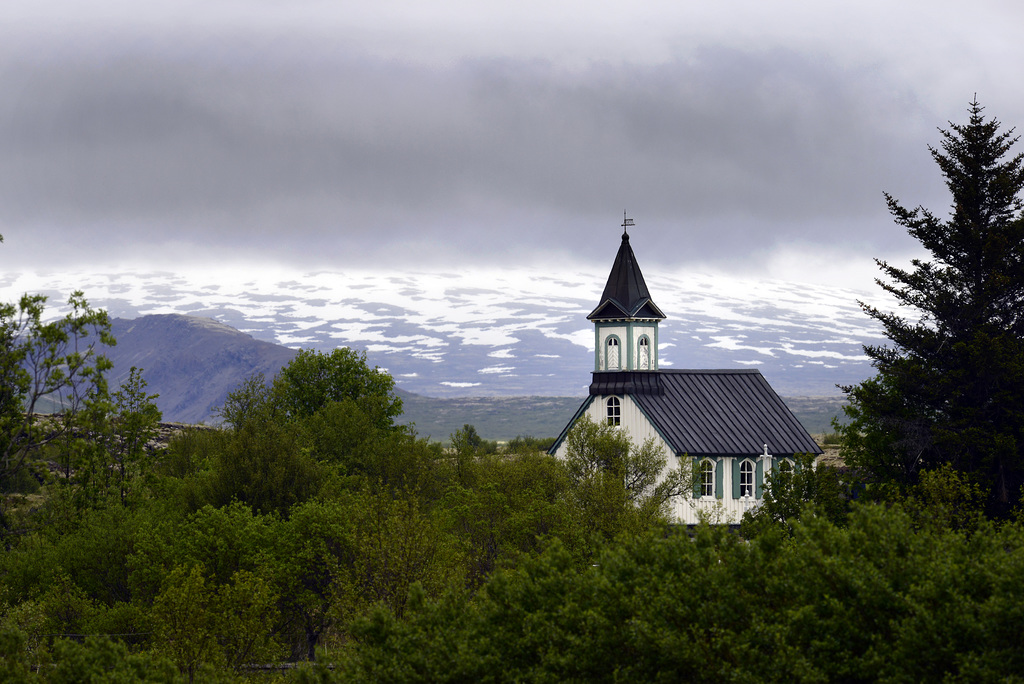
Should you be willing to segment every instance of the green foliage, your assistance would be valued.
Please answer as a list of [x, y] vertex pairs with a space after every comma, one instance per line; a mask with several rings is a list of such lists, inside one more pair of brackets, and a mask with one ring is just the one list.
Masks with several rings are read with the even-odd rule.
[[225, 441], [225, 433], [221, 431], [193, 426], [177, 433], [170, 441], [166, 453], [156, 467], [158, 473], [175, 478], [187, 478], [207, 470]]
[[922, 527], [970, 532], [974, 530], [982, 523], [985, 501], [985, 496], [982, 488], [965, 474], [955, 470], [947, 463], [937, 469], [921, 473], [919, 482], [907, 491], [903, 503], [917, 525]]
[[61, 529], [43, 525], [35, 534], [23, 536], [6, 554], [0, 555], [0, 571], [4, 584], [17, 595], [37, 598], [44, 592], [60, 583], [62, 577], [81, 588], [93, 599], [107, 605], [127, 599], [127, 570], [125, 562], [130, 549], [130, 526], [127, 513], [117, 506], [85, 512], [73, 528]]
[[815, 515], [822, 516], [837, 525], [843, 525], [848, 514], [851, 495], [848, 484], [844, 482], [838, 470], [831, 466], [815, 463], [814, 455], [797, 455], [793, 468], [777, 466], [765, 478], [762, 505], [744, 514], [741, 524], [745, 536], [753, 536], [763, 532], [766, 528], [778, 526], [791, 533], [794, 524], [809, 506]]
[[161, 649], [192, 682], [201, 665], [208, 662], [219, 665], [223, 655], [216, 646], [218, 615], [213, 608], [214, 594], [208, 585], [200, 566], [178, 566], [167, 576], [165, 588], [157, 598], [153, 606], [154, 619], [158, 627], [158, 636]]
[[1014, 681], [1024, 661], [1013, 626], [1022, 617], [1013, 585], [1024, 577], [1024, 539], [1019, 528], [983, 526], [969, 538], [951, 530], [918, 530], [905, 511], [873, 505], [854, 506], [845, 529], [817, 516], [794, 522], [792, 540], [768, 534], [746, 542], [724, 529], [699, 528], [694, 535], [645, 536], [602, 550], [593, 566], [579, 568], [568, 551], [556, 544], [515, 570], [497, 573], [475, 597], [456, 591], [434, 600], [413, 589], [404, 619], [380, 609], [356, 621], [353, 644], [332, 673], [321, 669], [319, 681], [841, 681]]
[[281, 524], [277, 516], [265, 516], [254, 513], [250, 507], [239, 501], [223, 507], [206, 506], [179, 520], [140, 520], [132, 539], [132, 549], [126, 563], [130, 571], [130, 587], [132, 596], [147, 603], [152, 601], [160, 589], [166, 575], [176, 566], [202, 565], [206, 576], [218, 584], [227, 584], [237, 572], [258, 570], [268, 549], [272, 547], [280, 531]]
[[[221, 505], [236, 498], [249, 503], [262, 512], [273, 510], [285, 515], [290, 507], [309, 498], [333, 475], [343, 478], [351, 476], [372, 478], [393, 486], [403, 486], [420, 474], [420, 454], [410, 460], [404, 456], [423, 451], [409, 431], [394, 425], [394, 418], [401, 414], [401, 400], [394, 395], [394, 380], [381, 370], [368, 368], [364, 355], [342, 348], [326, 354], [310, 350], [301, 351], [278, 374], [269, 387], [261, 374], [254, 375], [229, 395], [219, 414], [232, 430], [214, 456], [213, 472], [209, 480], [209, 501]], [[185, 454], [173, 453], [175, 461]]]
[[[71, 311], [62, 318], [49, 322], [43, 321], [46, 298], [40, 295], [25, 295], [15, 304], [0, 304], [0, 492], [8, 492], [19, 474], [44, 445], [61, 440], [72, 449], [82, 449], [82, 443], [76, 433], [84, 421], [96, 420], [95, 414], [106, 400], [107, 385], [104, 375], [111, 363], [100, 353], [100, 345], [114, 345], [107, 313], [90, 308], [81, 292], [76, 292], [67, 300]], [[62, 411], [57, 418], [44, 420], [37, 413], [51, 411]]]
[[165, 581], [165, 587], [152, 605], [158, 636], [157, 646], [192, 682], [204, 666], [239, 668], [247, 663], [262, 661], [275, 656], [279, 648], [272, 638], [272, 626], [276, 621], [276, 597], [267, 581], [255, 574], [243, 571], [234, 574], [229, 583], [219, 585], [207, 581], [201, 566], [195, 565], [189, 567], [182, 565], [171, 570]]
[[295, 429], [272, 421], [259, 424], [248, 424], [231, 432], [214, 458], [209, 479], [209, 502], [217, 506], [227, 505], [235, 500], [242, 501], [260, 513], [276, 512], [285, 515], [292, 506], [313, 496], [322, 482], [322, 472], [297, 442]]
[[1001, 130], [998, 120], [986, 120], [977, 101], [971, 103], [968, 123], [942, 131], [941, 149], [930, 149], [952, 196], [952, 214], [944, 221], [922, 206], [910, 211], [889, 195], [885, 196], [894, 219], [931, 254], [931, 260], [914, 259], [910, 270], [877, 261], [888, 281], [879, 281], [885, 291], [919, 314], [914, 320], [864, 305], [865, 312], [883, 325], [892, 346], [869, 346], [864, 349], [879, 373], [875, 378], [845, 389], [850, 400], [843, 432], [846, 461], [870, 474], [878, 481], [909, 485], [923, 472], [945, 464], [970, 475], [987, 491], [989, 512], [1003, 515], [1019, 500], [1024, 478], [1024, 313], [1024, 213], [1020, 193], [1024, 186], [1024, 155], [1008, 156], [1017, 138]]
[[224, 403], [217, 412], [219, 416], [226, 425], [238, 429], [271, 419], [273, 411], [270, 388], [263, 372], [255, 373], [244, 380], [241, 385], [229, 393]]
[[534, 452], [547, 453], [553, 445], [557, 438], [538, 438], [528, 435], [517, 435], [506, 444], [506, 451], [510, 453], [529, 453]]
[[454, 541], [445, 536], [443, 521], [422, 510], [416, 497], [408, 493], [400, 498], [393, 498], [385, 491], [364, 491], [349, 493], [330, 502], [308, 502], [295, 508], [275, 547], [273, 565], [282, 600], [282, 609], [292, 630], [293, 655], [312, 658], [324, 635], [374, 604], [384, 605], [397, 614], [402, 615], [410, 586], [417, 582], [435, 595], [451, 583], [459, 581], [459, 554]]
[[287, 619], [292, 657], [313, 659], [323, 636], [340, 621], [347, 618], [354, 602], [352, 597], [354, 590], [347, 569], [352, 565], [356, 551], [351, 526], [352, 517], [345, 502], [335, 500], [327, 502], [311, 501], [296, 506], [279, 536], [277, 561], [272, 565], [276, 585], [280, 587], [281, 609]]
[[497, 443], [488, 443], [479, 436], [473, 426], [466, 424], [462, 429], [450, 435], [450, 452], [454, 461], [456, 476], [463, 485], [471, 485], [475, 471], [474, 465], [478, 458], [488, 453], [492, 454], [497, 452]]
[[498, 456], [486, 455], [462, 465], [462, 470], [447, 490], [440, 506], [463, 549], [467, 585], [476, 588], [498, 567], [512, 564], [523, 557], [539, 552], [545, 540], [554, 537], [562, 538], [573, 547], [583, 546], [572, 523], [575, 517], [568, 499], [570, 481], [564, 465], [553, 457], [530, 450], [525, 453]]
[[146, 393], [147, 382], [143, 379], [141, 370], [133, 366], [130, 370], [128, 378], [113, 395], [114, 403], [113, 425], [114, 435], [112, 448], [113, 462], [118, 478], [118, 489], [121, 503], [125, 503], [131, 481], [149, 469], [148, 443], [157, 435], [157, 426], [162, 416], [154, 401], [159, 395]]
[[371, 481], [392, 489], [416, 489], [422, 487], [430, 488], [432, 479], [436, 474], [436, 463], [444, 458], [440, 444], [419, 439], [408, 428], [392, 426], [385, 428], [364, 412], [358, 402], [347, 398], [341, 401], [332, 402], [315, 414], [301, 421], [298, 427], [300, 433], [299, 438], [306, 446], [307, 453], [314, 461], [327, 467], [342, 478], [353, 478]]
[[40, 681], [39, 677], [33, 670], [33, 663], [26, 644], [27, 640], [26, 635], [21, 631], [15, 628], [0, 626], [0, 684], [31, 684]]
[[365, 356], [347, 348], [338, 348], [327, 354], [311, 350], [300, 350], [294, 359], [278, 373], [274, 381], [272, 390], [274, 406], [291, 418], [310, 417], [331, 403], [349, 399], [359, 402], [364, 412], [372, 417], [374, 425], [381, 429], [390, 428], [395, 418], [401, 415], [402, 401], [394, 395], [394, 380], [385, 372], [377, 368], [371, 369], [367, 366]]
[[486, 440], [481, 437], [474, 426], [466, 423], [460, 430], [450, 436], [451, 447], [457, 451], [472, 452], [480, 454], [494, 454], [498, 452], [498, 442], [491, 440]]
[[46, 675], [46, 681], [56, 684], [78, 684], [84, 682], [102, 682], [110, 684], [175, 684], [181, 680], [171, 661], [145, 653], [133, 654], [122, 644], [105, 637], [89, 636], [81, 643], [70, 640], [62, 640], [55, 643], [52, 670]]
[[666, 458], [663, 448], [655, 446], [653, 438], [635, 446], [624, 431], [605, 423], [595, 423], [586, 417], [576, 422], [567, 435], [565, 463], [571, 484], [569, 495], [578, 516], [577, 526], [597, 538], [609, 540], [624, 532], [635, 533], [642, 532], [654, 522], [666, 522], [668, 503], [672, 498], [693, 492], [692, 467], [665, 470]]
[[829, 446], [838, 445], [842, 443], [842, 434], [838, 430], [834, 430], [826, 433], [822, 436], [822, 444]]
[[157, 396], [145, 393], [146, 382], [140, 369], [133, 366], [126, 381], [110, 398], [103, 392], [98, 392], [85, 409], [72, 416], [65, 412], [57, 420], [74, 422], [56, 441], [57, 453], [54, 457], [62, 469], [60, 484], [67, 490], [63, 493], [72, 507], [80, 509], [104, 504], [109, 498], [127, 506], [130, 495], [144, 495], [143, 483], [149, 475], [154, 455], [150, 453], [149, 442], [157, 435], [157, 425], [162, 415], [152, 400]]
[[[230, 393], [218, 413], [226, 425], [236, 429], [270, 421], [285, 422], [302, 422], [332, 408], [336, 414], [343, 411], [354, 414], [347, 437], [351, 442], [356, 431], [383, 432], [394, 428], [394, 419], [402, 413], [402, 401], [394, 394], [394, 380], [385, 372], [367, 365], [365, 356], [347, 348], [338, 348], [327, 354], [312, 350], [302, 350], [278, 373], [269, 385], [261, 372], [251, 376]], [[337, 423], [337, 415], [330, 422]]]

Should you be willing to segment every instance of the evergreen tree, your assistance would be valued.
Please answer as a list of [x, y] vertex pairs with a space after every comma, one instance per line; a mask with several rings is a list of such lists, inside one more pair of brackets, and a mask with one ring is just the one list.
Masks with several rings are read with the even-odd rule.
[[886, 279], [876, 281], [901, 304], [918, 312], [912, 319], [862, 304], [866, 313], [882, 324], [891, 345], [864, 347], [878, 373], [876, 377], [844, 389], [851, 403], [847, 411], [852, 421], [844, 430], [847, 461], [888, 483], [913, 484], [921, 471], [947, 463], [972, 477], [989, 492], [991, 512], [1000, 513], [1019, 500], [1024, 471], [1024, 221], [1020, 193], [1024, 185], [1024, 155], [1008, 156], [1018, 139], [995, 119], [986, 120], [977, 99], [969, 105], [969, 122], [941, 130], [941, 149], [929, 148], [952, 196], [951, 215], [942, 220], [924, 207], [909, 210], [887, 193], [886, 199], [893, 218], [931, 253], [930, 260], [914, 259], [908, 271], [876, 259]]

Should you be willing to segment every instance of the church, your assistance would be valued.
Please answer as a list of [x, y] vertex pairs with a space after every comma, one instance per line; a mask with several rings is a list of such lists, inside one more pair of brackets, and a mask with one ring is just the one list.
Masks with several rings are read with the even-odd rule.
[[737, 523], [746, 511], [760, 504], [765, 475], [776, 468], [793, 467], [796, 454], [820, 455], [822, 451], [757, 369], [702, 370], [659, 369], [658, 326], [666, 317], [652, 299], [630, 244], [628, 227], [633, 221], [625, 218], [620, 246], [598, 306], [587, 317], [594, 325], [594, 369], [589, 394], [549, 451], [564, 459], [566, 437], [573, 424], [583, 416], [624, 429], [636, 445], [652, 437], [665, 451], [668, 468], [697, 466], [693, 493], [672, 502], [672, 516], [677, 523], [696, 524], [702, 516], [721, 523]]

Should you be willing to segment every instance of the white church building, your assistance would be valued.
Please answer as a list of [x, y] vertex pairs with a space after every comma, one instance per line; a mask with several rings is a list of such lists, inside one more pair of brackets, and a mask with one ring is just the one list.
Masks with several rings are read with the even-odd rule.
[[627, 432], [635, 444], [651, 438], [666, 451], [668, 468], [698, 466], [694, 491], [672, 503], [675, 522], [695, 525], [703, 514], [720, 523], [738, 523], [744, 512], [760, 504], [765, 474], [776, 468], [792, 466], [795, 455], [807, 453], [817, 455], [822, 451], [757, 369], [693, 370], [659, 369], [658, 326], [665, 316], [652, 299], [630, 245], [626, 219], [621, 243], [600, 301], [588, 317], [595, 325], [593, 377], [588, 397], [553, 444], [550, 453], [564, 458], [568, 431], [581, 416], [614, 425]]

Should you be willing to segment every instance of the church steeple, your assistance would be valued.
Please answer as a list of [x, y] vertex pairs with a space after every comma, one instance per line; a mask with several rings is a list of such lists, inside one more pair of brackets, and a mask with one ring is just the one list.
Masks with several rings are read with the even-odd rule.
[[630, 244], [627, 228], [633, 224], [632, 219], [624, 218], [622, 240], [599, 304], [587, 317], [595, 323], [595, 371], [628, 370], [657, 370], [657, 323], [666, 317], [652, 300]]
[[652, 300], [630, 244], [628, 233], [624, 231], [621, 244], [616, 256], [599, 304], [587, 318], [591, 320], [636, 317], [660, 320], [666, 318]]

